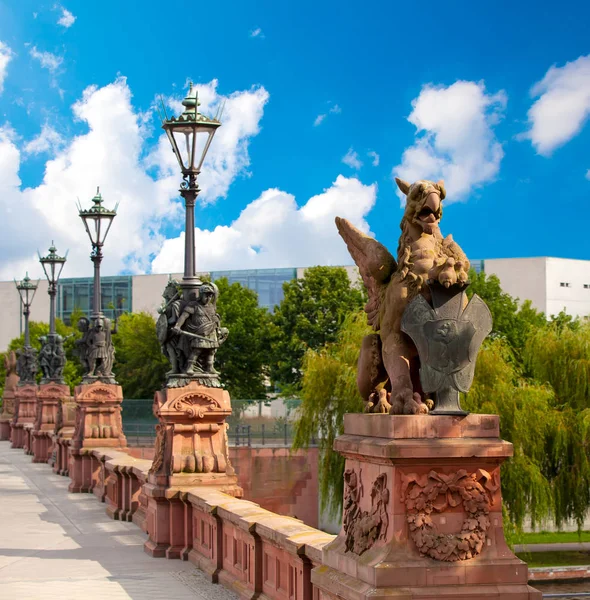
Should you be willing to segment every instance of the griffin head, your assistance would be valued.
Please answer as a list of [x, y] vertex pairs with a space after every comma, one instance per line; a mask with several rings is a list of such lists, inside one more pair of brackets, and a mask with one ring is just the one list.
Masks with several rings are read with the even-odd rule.
[[435, 182], [424, 180], [420, 180], [410, 185], [409, 183], [396, 177], [395, 179], [399, 188], [406, 196], [406, 205], [403, 219], [402, 220], [402, 228], [405, 221], [420, 227], [424, 233], [432, 235], [438, 227], [442, 214], [442, 202], [446, 195], [443, 181]]

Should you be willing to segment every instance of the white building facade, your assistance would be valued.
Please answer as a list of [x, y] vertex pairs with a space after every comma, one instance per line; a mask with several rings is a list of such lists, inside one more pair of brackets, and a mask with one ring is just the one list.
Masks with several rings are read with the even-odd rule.
[[545, 313], [547, 317], [558, 314], [562, 309], [571, 316], [583, 318], [590, 315], [590, 261], [547, 257], [535, 258], [485, 259], [483, 269], [487, 275], [495, 275], [499, 278], [502, 290], [521, 301], [530, 299], [534, 308]]

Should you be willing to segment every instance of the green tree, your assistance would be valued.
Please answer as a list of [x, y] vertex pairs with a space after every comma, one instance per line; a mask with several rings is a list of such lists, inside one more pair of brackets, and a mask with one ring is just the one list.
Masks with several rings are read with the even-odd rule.
[[497, 275], [487, 275], [483, 272], [477, 273], [472, 269], [469, 275], [471, 283], [467, 290], [467, 294], [470, 299], [475, 292], [486, 302], [492, 314], [493, 320], [493, 328], [492, 337], [504, 337], [519, 358], [522, 349], [530, 332], [546, 324], [545, 314], [533, 308], [530, 300], [525, 300], [519, 307], [519, 300], [511, 296], [502, 290]]
[[270, 317], [267, 310], [258, 306], [257, 293], [237, 283], [229, 284], [225, 277], [215, 282], [220, 291], [217, 307], [222, 326], [229, 328], [229, 337], [219, 349], [216, 356], [216, 367], [221, 373], [221, 379], [233, 400], [266, 398], [266, 391], [268, 375], [269, 350], [270, 346], [268, 336]]
[[273, 314], [271, 380], [288, 391], [295, 392], [301, 384], [303, 358], [307, 349], [316, 350], [335, 341], [339, 330], [346, 316], [363, 305], [365, 298], [364, 289], [351, 285], [346, 270], [341, 267], [325, 267], [317, 266], [306, 270], [303, 278], [290, 281], [283, 284], [284, 298]]
[[363, 412], [363, 403], [356, 386], [356, 369], [360, 347], [363, 337], [371, 332], [367, 322], [366, 314], [362, 311], [356, 311], [346, 316], [336, 337], [336, 341], [317, 350], [309, 349], [304, 356], [300, 395], [301, 399], [300, 416], [295, 427], [294, 449], [307, 447], [313, 438], [317, 438], [320, 452], [318, 467], [318, 479], [320, 483], [320, 499], [322, 509], [327, 509], [332, 516], [336, 516], [342, 508], [344, 458], [332, 449], [334, 441], [343, 431], [343, 418], [346, 413]]
[[170, 366], [166, 358], [162, 353], [156, 334], [155, 321], [151, 314], [144, 312], [137, 313], [125, 313], [118, 319], [117, 332], [112, 337], [115, 348], [115, 363], [113, 369], [117, 380], [123, 388], [124, 398], [150, 398], [154, 396], [155, 391], [163, 387], [165, 380], [165, 375]]

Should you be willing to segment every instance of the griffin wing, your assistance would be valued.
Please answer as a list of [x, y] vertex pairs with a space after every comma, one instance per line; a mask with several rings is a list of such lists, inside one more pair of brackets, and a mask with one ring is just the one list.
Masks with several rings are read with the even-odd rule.
[[380, 310], [382, 293], [397, 268], [397, 263], [387, 248], [373, 238], [363, 233], [344, 218], [336, 217], [335, 221], [339, 233], [345, 242], [349, 251], [357, 266], [368, 293], [368, 301], [364, 309], [367, 314], [368, 321], [375, 331], [380, 331]]

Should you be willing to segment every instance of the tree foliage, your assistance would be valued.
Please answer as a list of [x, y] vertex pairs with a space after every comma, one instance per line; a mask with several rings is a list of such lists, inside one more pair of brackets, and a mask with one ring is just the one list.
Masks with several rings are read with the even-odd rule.
[[467, 294], [470, 299], [476, 292], [485, 301], [489, 308], [493, 318], [493, 329], [491, 337], [502, 337], [507, 341], [513, 351], [519, 356], [527, 338], [532, 329], [543, 327], [546, 323], [545, 314], [533, 308], [530, 300], [526, 300], [519, 306], [519, 300], [502, 291], [497, 275], [487, 275], [483, 272], [477, 273], [471, 269], [469, 277], [471, 283], [467, 290]]
[[356, 380], [356, 367], [362, 338], [370, 332], [364, 312], [356, 311], [347, 315], [343, 322], [335, 343], [329, 344], [317, 350], [309, 349], [304, 358], [300, 396], [302, 401], [300, 408], [300, 417], [296, 425], [294, 448], [306, 448], [312, 438], [317, 437], [320, 451], [318, 479], [320, 483], [320, 494], [321, 506], [334, 516], [340, 511], [342, 503], [344, 460], [340, 454], [332, 450], [335, 438], [342, 433], [344, 413], [362, 412], [363, 403], [357, 389]]
[[124, 398], [152, 398], [156, 390], [163, 388], [166, 373], [170, 368], [170, 364], [162, 353], [156, 333], [154, 316], [146, 312], [124, 313], [118, 320], [116, 333], [112, 337], [115, 348], [115, 363], [113, 369], [116, 378], [122, 387]]
[[266, 397], [266, 387], [270, 349], [268, 333], [270, 318], [267, 310], [258, 306], [257, 293], [237, 283], [229, 284], [225, 277], [215, 282], [220, 292], [217, 307], [221, 320], [221, 324], [229, 329], [229, 337], [219, 349], [216, 356], [216, 367], [221, 373], [222, 380], [232, 399], [258, 399]]
[[335, 341], [342, 323], [349, 313], [361, 307], [365, 300], [364, 290], [352, 285], [344, 268], [318, 266], [306, 269], [303, 277], [283, 284], [284, 298], [273, 314], [271, 378], [277, 385], [292, 391], [298, 389], [301, 383], [303, 358], [308, 349], [315, 350]]

